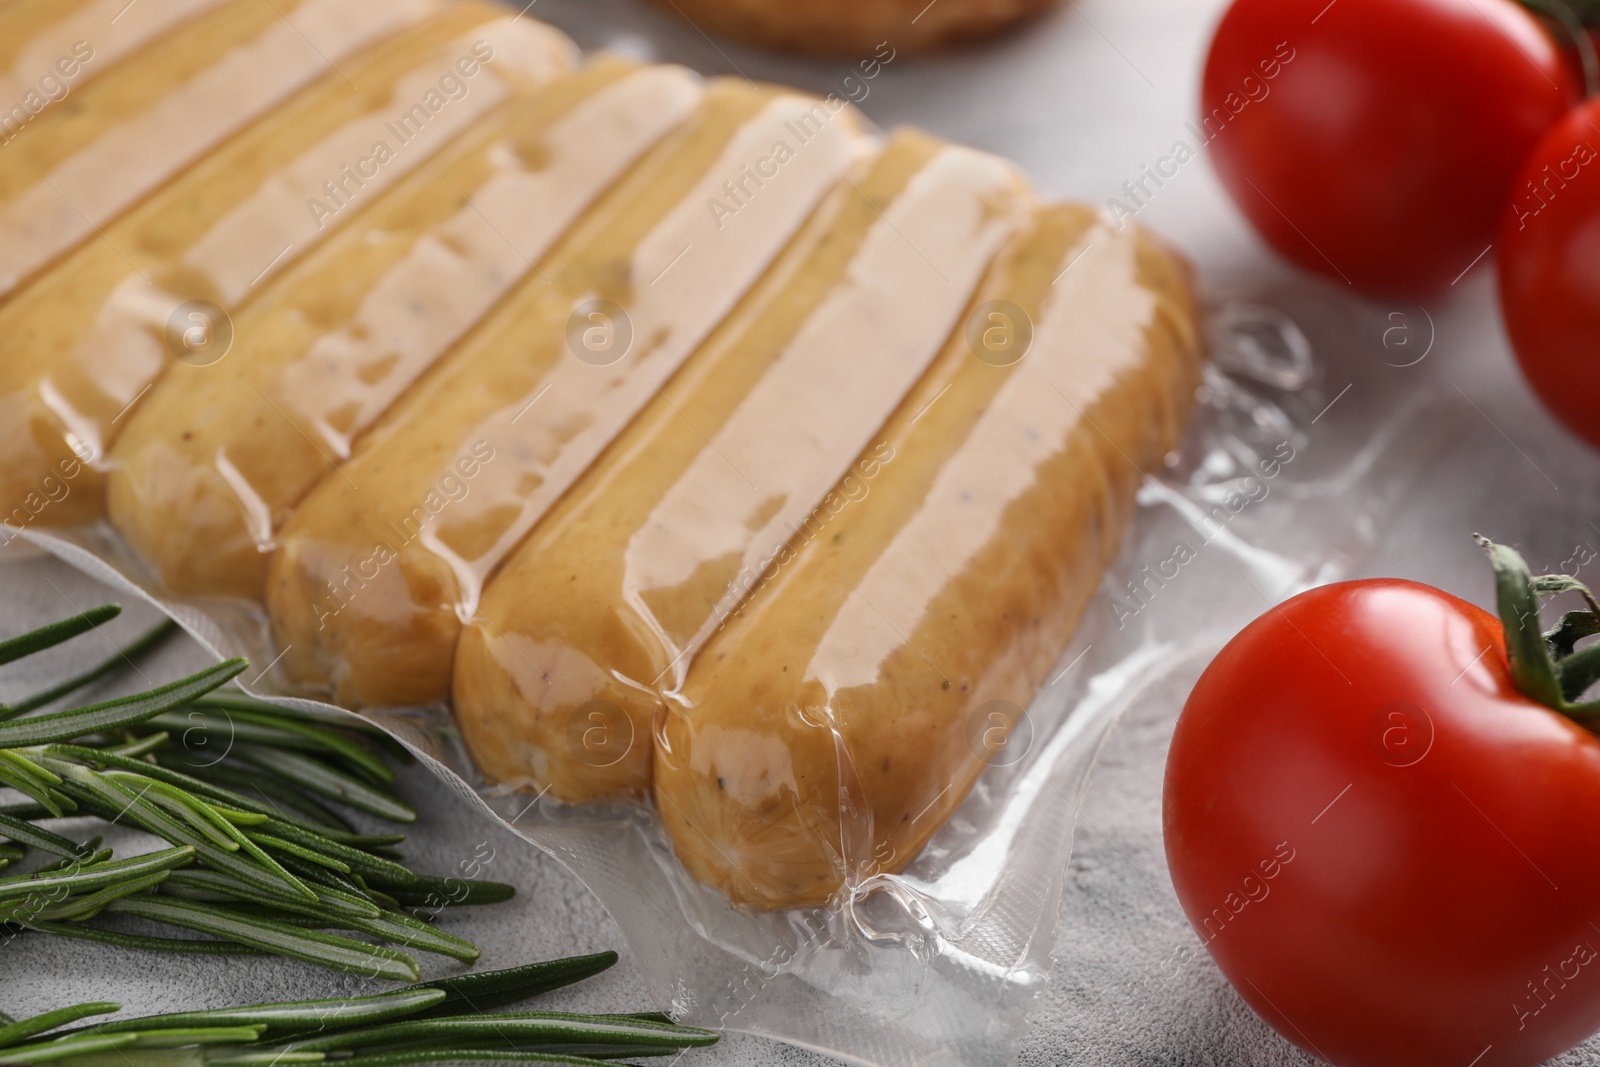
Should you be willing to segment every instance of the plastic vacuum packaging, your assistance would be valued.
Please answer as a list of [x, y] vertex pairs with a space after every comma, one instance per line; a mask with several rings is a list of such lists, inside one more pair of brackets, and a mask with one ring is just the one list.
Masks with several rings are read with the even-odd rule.
[[133, 423], [133, 411], [171, 366], [196, 374], [226, 355], [236, 331], [233, 319], [273, 289], [271, 282], [328, 241], [369, 202], [431, 160], [485, 115], [509, 112], [576, 60], [567, 41], [524, 19], [519, 25], [492, 4], [443, 5], [349, 63], [346, 78], [332, 71], [103, 230], [103, 238], [82, 245], [0, 307], [0, 434], [8, 461], [0, 471], [0, 513], [11, 512], [49, 475], [72, 481], [72, 494], [37, 516], [41, 525], [62, 526], [94, 521], [103, 513], [106, 455], [118, 432]]
[[[459, 793], [576, 872], [618, 921], [658, 1005], [684, 1021], [777, 1038], [876, 1067], [1010, 1065], [1025, 1033], [1028, 1010], [1066, 945], [1057, 944], [1058, 913], [1076, 814], [1098, 747], [1120, 713], [1211, 654], [1266, 603], [1347, 573], [1381, 532], [1398, 496], [1452, 424], [1443, 414], [1367, 379], [1351, 390], [1308, 357], [1261, 366], [1258, 349], [1223, 328], [1213, 347], [1220, 365], [1205, 366], [1197, 411], [1180, 447], [1144, 471], [1120, 553], [1090, 598], [1077, 630], [1019, 717], [1004, 704], [968, 723], [982, 767], [965, 798], [906, 863], [866, 851], [874, 817], [841, 804], [850, 831], [828, 876], [843, 875], [845, 884], [823, 905], [778, 909], [742, 905], [690, 875], [652, 802], [630, 799], [566, 804], [530, 779], [486, 780], [446, 704], [367, 710]], [[157, 604], [218, 655], [246, 654], [268, 668], [245, 675], [246, 687], [265, 698], [335, 717], [353, 713], [291, 693], [268, 620], [258, 606], [225, 599], [179, 597], [157, 587], [142, 564], [104, 524], [58, 530], [6, 529], [0, 539], [34, 543], [131, 595]], [[576, 751], [587, 752], [600, 782], [617, 772], [618, 720], [601, 716], [576, 731]], [[783, 565], [706, 648], [761, 618], [757, 605], [770, 595], [781, 610], [784, 572], [802, 559]], [[900, 457], [850, 473], [876, 493]], [[860, 496], [819, 529], [817, 543], [847, 527]], [[894, 752], [915, 760], [924, 749], [909, 735]], [[796, 870], [816, 870], [812, 843]], [[1360, 336], [1329, 342], [1359, 350]], [[861, 789], [840, 801], [876, 797]], [[1297, 334], [1275, 314], [1269, 324]]]
[[[1340, 574], [1362, 551], [1434, 421], [1380, 388], [1332, 395], [1294, 323], [1250, 303], [1224, 302], [1209, 324], [1184, 261], [1146, 231], [1077, 206], [1040, 203], [1010, 164], [911, 130], [880, 134], [842, 101], [602, 56], [581, 65], [554, 31], [482, 6], [386, 5], [390, 26], [344, 46], [361, 90], [324, 76], [218, 144], [98, 222], [131, 250], [125, 262], [91, 244], [38, 253], [0, 309], [22, 360], [5, 363], [0, 469], [14, 470], [0, 543], [25, 539], [164, 609], [213, 651], [253, 657], [246, 689], [335, 718], [358, 709], [411, 745], [438, 774], [579, 874], [619, 921], [659, 1005], [684, 1021], [763, 1034], [883, 1067], [1009, 1064], [1050, 961], [1075, 811], [1099, 742], [1121, 709], [1279, 597]], [[81, 90], [193, 79], [200, 33], [254, 42], [250, 4], [144, 0], [165, 21]], [[359, 141], [412, 113], [427, 139], [361, 171]], [[178, 300], [209, 301], [232, 337], [163, 333]], [[16, 139], [62, 155], [70, 123], [47, 108]], [[90, 110], [95, 138], [116, 138], [143, 113]], [[52, 49], [65, 32], [27, 3], [33, 35]]]

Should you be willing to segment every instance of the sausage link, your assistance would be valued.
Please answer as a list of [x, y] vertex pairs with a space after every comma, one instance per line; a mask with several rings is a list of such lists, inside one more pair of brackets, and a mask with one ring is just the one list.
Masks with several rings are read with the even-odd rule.
[[[978, 298], [978, 323], [960, 332], [883, 431], [881, 467], [867, 496], [844, 507], [820, 533], [796, 536], [740, 610], [699, 654], [680, 693], [671, 695], [657, 735], [654, 792], [660, 814], [688, 871], [737, 902], [762, 909], [814, 905], [876, 873], [901, 871], [962, 800], [992, 754], [987, 746], [997, 727], [1013, 728], [1068, 641], [1127, 523], [1137, 484], [1177, 441], [1198, 380], [1199, 349], [1186, 273], [1179, 263], [1133, 226], [1117, 231], [1096, 222], [1085, 208], [1047, 209], [995, 267]], [[1011, 366], [1002, 359], [1031, 321], [1031, 347]]]

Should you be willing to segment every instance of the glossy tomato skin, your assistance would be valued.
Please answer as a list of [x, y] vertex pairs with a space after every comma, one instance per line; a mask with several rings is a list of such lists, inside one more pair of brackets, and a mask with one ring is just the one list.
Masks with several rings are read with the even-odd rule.
[[1522, 1067], [1543, 1062], [1600, 1029], [1600, 927], [1600, 849], [1600, 741], [1569, 720], [1523, 698], [1511, 685], [1498, 620], [1476, 607], [1423, 584], [1369, 579], [1317, 588], [1265, 614], [1229, 643], [1200, 678], [1182, 713], [1171, 745], [1163, 797], [1166, 851], [1178, 899], [1211, 955], [1245, 1000], [1288, 1040], [1340, 1067]]
[[1519, 174], [1501, 227], [1499, 277], [1501, 304], [1506, 328], [1523, 373], [1547, 407], [1578, 435], [1600, 448], [1600, 99], [1576, 108], [1538, 144]]
[[1549, 33], [1512, 0], [1235, 0], [1217, 30], [1204, 72], [1201, 121], [1215, 167], [1233, 200], [1269, 245], [1300, 266], [1374, 295], [1418, 295], [1448, 286], [1491, 244], [1516, 168], [1579, 96], [1571, 71]]

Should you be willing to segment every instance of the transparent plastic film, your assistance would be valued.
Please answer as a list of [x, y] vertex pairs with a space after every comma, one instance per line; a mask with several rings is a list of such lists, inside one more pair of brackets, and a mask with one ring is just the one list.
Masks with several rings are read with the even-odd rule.
[[[1183, 286], [1181, 268], [1148, 238], [1110, 229], [1083, 209], [1045, 208], [1008, 242], [972, 297], [959, 328], [877, 436], [895, 447], [894, 458], [850, 472], [872, 486], [803, 538], [698, 655], [673, 703], [663, 751], [661, 785], [698, 812], [705, 828], [753, 846], [744, 811], [691, 758], [702, 750], [724, 759], [740, 728], [754, 756], [740, 767], [745, 800], [781, 746], [820, 769], [816, 792], [780, 794], [771, 823], [799, 863], [773, 865], [770, 851], [747, 847], [732, 864], [662, 824], [667, 802], [564, 803], [527, 780], [486, 781], [444, 704], [367, 713], [423, 756], [445, 780], [577, 873], [619, 922], [659, 1006], [686, 1022], [764, 1035], [880, 1067], [1011, 1064], [1026, 1030], [1028, 1008], [1053, 967], [1061, 893], [1078, 807], [1100, 742], [1122, 711], [1194, 668], [1267, 604], [1345, 573], [1377, 536], [1398, 494], [1454, 425], [1451, 413], [1368, 375], [1353, 382], [1320, 362], [1293, 319], [1258, 298], [1222, 300], [1206, 321], [1211, 351], [1184, 438], [1163, 460], [1153, 443], [1135, 474], [1125, 432], [1142, 438], [1178, 409], [1122, 424], [1110, 414], [1120, 387], [1081, 367], [1118, 338], [1106, 325], [1124, 315], [1121, 344], [1143, 352], [1130, 322], [1150, 336], [1183, 337], [1163, 284], [1125, 286], [1119, 301], [1098, 290], [1126, 272], [1130, 247], [1141, 277]], [[1118, 556], [1098, 581], [1055, 552], [1037, 564], [1051, 580], [1057, 620], [1005, 654], [989, 635], [952, 641], [893, 618], [978, 566], [996, 601], [974, 600], [971, 615], [1026, 606], [980, 548], [997, 542], [980, 522], [948, 532], [950, 545], [889, 596], [871, 573], [885, 574], [947, 493], [967, 483], [1003, 530], [1019, 509], [1000, 506], [1028, 470], [1036, 490], [1097, 495], [1119, 476], [1126, 529]], [[260, 666], [242, 678], [247, 689], [334, 717], [350, 713], [284, 693], [288, 655], [258, 607], [237, 600], [181, 598], [158, 589], [120, 541], [93, 527], [58, 534], [29, 529], [21, 535], [128, 593], [157, 603], [218, 655], [247, 654]], [[885, 612], [846, 645], [823, 640], [863, 597], [813, 582], [810, 596], [831, 606], [805, 641], [817, 695], [792, 718], [757, 718], [752, 700], [721, 702], [714, 657], [722, 647], [759, 659], [761, 628], [797, 609], [800, 575], [835, 566]], [[872, 644], [914, 686], [919, 724], [889, 741], [896, 791], [886, 788], [881, 751], [859, 653]], [[737, 905], [683, 863], [772, 903], [800, 880], [826, 902], [796, 907]], [[1052, 478], [1027, 427], [1054, 429], [1087, 473]], [[943, 678], [904, 650], [912, 644], [974, 682], [960, 705], [941, 705]], [[985, 482], [971, 483], [958, 459], [1004, 444], [1019, 469], [980, 465]], [[1055, 386], [1029, 391], [1025, 367], [1062, 343]], [[779, 690], [803, 660], [783, 646], [774, 678], [744, 672], [745, 685]], [[1317, 320], [1318, 347], [1359, 348], [1361, 336]], [[982, 330], [1007, 324], [1032, 328], [1025, 355], [1013, 362], [1015, 338]], [[1086, 322], [1051, 324], [1051, 308], [1087, 305]], [[1016, 307], [1007, 321], [980, 311], [1000, 293]], [[1115, 437], [1126, 456], [1086, 439], [1085, 429]], [[697, 713], [710, 727], [678, 747]], [[498, 595], [509, 569], [490, 584], [483, 607]], [[1108, 530], [1091, 548], [1115, 552]], [[1069, 283], [1096, 256], [1099, 268]]]
[[568, 43], [528, 21], [513, 29], [501, 11], [487, 3], [451, 5], [381, 43], [347, 67], [351, 81], [332, 73], [191, 168], [0, 305], [0, 332], [9, 343], [0, 371], [0, 407], [7, 464], [0, 473], [0, 513], [10, 513], [49, 478], [72, 482], [73, 493], [35, 518], [43, 526], [90, 523], [103, 514], [106, 453], [140, 401], [174, 362], [205, 368], [226, 357], [234, 339], [234, 317], [271, 287], [272, 280], [313, 252], [367, 205], [516, 93], [531, 93], [576, 60]]
[[[679, 68], [636, 69], [606, 61], [518, 102], [377, 202], [301, 270], [293, 271], [235, 322], [237, 353], [204, 368], [178, 364], [131, 416], [112, 453], [107, 503], [112, 522], [172, 588], [196, 595], [260, 596], [277, 529], [298, 502], [421, 375], [518, 286], [545, 286], [537, 262], [610, 184], [691, 110], [700, 93], [698, 78]], [[182, 529], [167, 521], [175, 511], [192, 516]]]
[[654, 714], [724, 610], [750, 587], [745, 575], [761, 566], [823, 502], [939, 350], [995, 250], [1025, 216], [1029, 195], [1001, 161], [904, 132], [836, 189], [765, 280], [574, 487], [491, 581], [458, 649], [454, 703], [461, 728], [487, 773], [574, 802], [647, 791]]
[[831, 118], [794, 157], [778, 179], [732, 218], [720, 219], [705, 206], [724, 184], [771, 155], [773, 145], [817, 107], [815, 100], [730, 80], [715, 82], [693, 121], [612, 195], [543, 269], [548, 283], [507, 304], [389, 416], [339, 474], [324, 479], [280, 533], [267, 602], [292, 678], [336, 691], [341, 702], [364, 707], [446, 700], [458, 634], [478, 606], [483, 583], [554, 503], [649, 402], [770, 265], [844, 173], [873, 144], [849, 112]]

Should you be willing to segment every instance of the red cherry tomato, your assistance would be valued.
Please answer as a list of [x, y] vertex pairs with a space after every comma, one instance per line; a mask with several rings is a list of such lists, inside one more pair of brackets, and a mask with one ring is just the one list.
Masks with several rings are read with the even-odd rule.
[[1522, 371], [1542, 400], [1572, 431], [1600, 447], [1600, 99], [1578, 107], [1540, 142], [1517, 177], [1499, 236], [1500, 302], [1507, 329]]
[[1341, 1067], [1527, 1067], [1562, 1052], [1600, 1026], [1600, 739], [1524, 696], [1511, 684], [1500, 621], [1471, 604], [1422, 584], [1368, 579], [1314, 589], [1265, 614], [1231, 641], [1200, 678], [1177, 724], [1166, 771], [1163, 827], [1173, 882], [1188, 918], [1223, 972], [1250, 1005], [1292, 1043]]
[[1236, 0], [1217, 29], [1203, 78], [1201, 122], [1221, 181], [1261, 237], [1294, 263], [1372, 294], [1418, 294], [1449, 285], [1490, 245], [1516, 169], [1537, 142], [1577, 100], [1576, 84], [1556, 42], [1529, 13], [1511, 0]]

